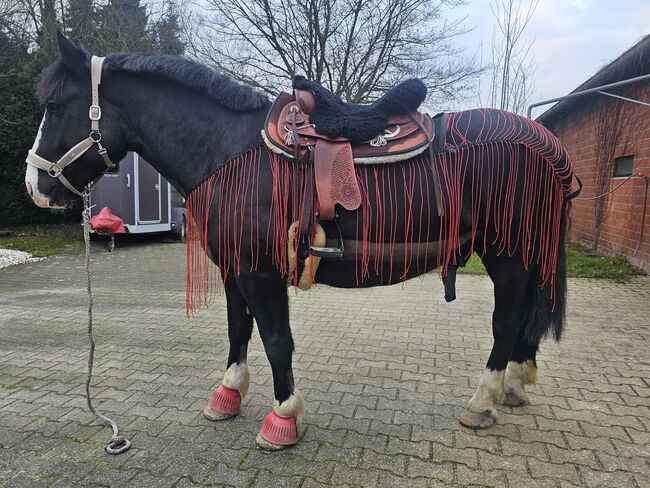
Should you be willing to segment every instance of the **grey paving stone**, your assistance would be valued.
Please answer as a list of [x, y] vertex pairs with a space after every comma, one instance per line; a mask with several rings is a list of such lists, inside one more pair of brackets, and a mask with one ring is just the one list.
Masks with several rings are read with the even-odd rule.
[[530, 472], [534, 478], [558, 478], [577, 483], [581, 481], [576, 466], [572, 464], [563, 464], [545, 463], [529, 457], [527, 460]]
[[363, 452], [363, 457], [359, 466], [360, 467], [365, 469], [372, 468], [380, 470], [387, 470], [397, 475], [404, 475], [405, 473], [408, 462], [408, 456], [404, 455], [391, 455], [379, 454], [372, 450], [368, 449]]
[[[479, 486], [502, 487], [506, 487], [507, 485], [506, 476], [507, 470], [495, 469], [493, 468], [488, 470], [484, 469], [481, 470], [471, 469], [463, 465], [457, 466], [456, 475], [456, 482], [461, 486]], [[519, 486], [529, 486], [527, 485], [516, 485]]]
[[354, 486], [368, 487], [377, 485], [380, 472], [379, 470], [370, 468], [353, 468], [342, 465], [336, 465], [331, 478], [331, 484], [348, 484]]
[[353, 448], [345, 448], [324, 443], [323, 443], [318, 451], [316, 455], [316, 461], [332, 461], [354, 467], [358, 466], [360, 462], [363, 450], [357, 447]]
[[429, 460], [423, 460], [419, 458], [411, 457], [409, 461], [407, 469], [407, 476], [416, 478], [418, 477], [431, 478], [446, 482], [452, 482], [454, 478], [454, 467], [452, 463], [434, 463]]
[[270, 487], [285, 488], [298, 488], [304, 483], [304, 478], [297, 476], [281, 476], [262, 470], [258, 474], [254, 482], [251, 486], [251, 488], [266, 488]]
[[646, 357], [650, 331], [645, 325], [650, 314], [650, 278], [639, 278], [624, 284], [587, 280], [570, 280], [568, 325], [563, 343], [545, 342], [538, 357], [540, 383], [529, 389], [532, 405], [521, 408], [500, 407], [499, 424], [486, 432], [466, 431], [456, 419], [474, 390], [491, 346], [492, 289], [487, 277], [463, 276], [458, 277], [459, 301], [444, 304], [441, 284], [434, 275], [405, 286], [344, 291], [321, 286], [309, 293], [290, 294], [292, 324], [296, 346], [294, 374], [308, 404], [304, 436], [300, 446], [274, 455], [257, 450], [253, 440], [272, 404], [272, 379], [257, 331], [248, 349], [253, 382], [240, 417], [219, 424], [206, 421], [200, 414], [212, 390], [221, 380], [228, 348], [224, 296], [217, 296], [211, 307], [188, 321], [184, 312], [184, 247], [177, 244], [149, 243], [93, 253], [97, 348], [93, 392], [97, 407], [119, 422], [122, 433], [133, 441], [132, 451], [114, 458], [102, 450], [111, 432], [85, 410], [85, 300], [80, 255], [72, 254], [0, 270], [0, 486], [158, 486], [314, 487], [325, 486], [401, 487], [522, 486], [537, 488], [588, 486], [650, 487], [650, 364], [638, 359]]
[[430, 487], [435, 481], [434, 479], [418, 478], [406, 478], [403, 476], [398, 476], [388, 472], [380, 472], [379, 478], [377, 486], [380, 488], [419, 488]]
[[579, 470], [587, 486], [597, 486], [617, 488], [622, 488], [635, 487], [636, 485], [632, 474], [621, 471], [610, 472], [596, 471], [586, 467], [580, 466]]
[[484, 451], [478, 451], [479, 465], [482, 472], [496, 470], [515, 472], [522, 474], [527, 474], [526, 457], [522, 456], [508, 456], [500, 454], [495, 454]]

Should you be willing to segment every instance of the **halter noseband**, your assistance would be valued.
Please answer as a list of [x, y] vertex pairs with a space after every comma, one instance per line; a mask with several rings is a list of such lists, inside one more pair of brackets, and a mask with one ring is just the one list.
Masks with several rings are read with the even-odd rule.
[[101, 83], [102, 68], [105, 58], [101, 57], [93, 56], [91, 60], [91, 84], [92, 88], [91, 92], [92, 100], [89, 110], [89, 118], [91, 121], [91, 131], [88, 137], [74, 146], [68, 151], [55, 163], [49, 161], [36, 154], [35, 150], [30, 150], [26, 159], [27, 163], [45, 171], [51, 176], [58, 179], [65, 187], [73, 193], [79, 196], [83, 196], [83, 192], [76, 189], [63, 174], [63, 170], [78, 159], [95, 144], [98, 149], [98, 153], [102, 158], [107, 168], [111, 168], [115, 166], [108, 155], [106, 150], [100, 143], [102, 137], [99, 128], [99, 122], [101, 118], [101, 109], [99, 105], [99, 86]]

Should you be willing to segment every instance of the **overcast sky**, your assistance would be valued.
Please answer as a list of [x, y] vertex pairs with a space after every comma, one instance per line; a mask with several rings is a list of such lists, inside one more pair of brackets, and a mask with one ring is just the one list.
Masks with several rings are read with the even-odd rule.
[[[602, 66], [620, 55], [643, 36], [650, 33], [650, 0], [541, 0], [527, 31], [527, 36], [535, 39], [532, 51], [538, 66], [535, 76], [535, 91], [529, 103], [567, 94], [596, 72]], [[465, 35], [463, 40], [469, 52], [475, 52], [482, 44], [483, 58], [486, 63], [490, 56], [493, 22], [489, 0], [468, 0], [467, 5], [454, 11], [454, 15], [467, 16], [466, 25], [474, 30]], [[476, 107], [478, 103], [478, 97], [474, 100], [469, 100], [462, 108]], [[549, 106], [539, 108], [533, 115], [542, 113]]]

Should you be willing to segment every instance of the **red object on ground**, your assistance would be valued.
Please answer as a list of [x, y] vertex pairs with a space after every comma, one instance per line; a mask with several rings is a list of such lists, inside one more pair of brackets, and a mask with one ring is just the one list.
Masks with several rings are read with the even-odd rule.
[[123, 220], [119, 217], [113, 214], [108, 207], [104, 207], [98, 214], [91, 218], [90, 225], [92, 230], [106, 234], [111, 234], [124, 233], [124, 229]]
[[265, 419], [260, 434], [262, 438], [270, 443], [280, 446], [289, 446], [298, 443], [298, 434], [296, 417], [286, 417], [277, 415], [273, 409]]
[[240, 413], [242, 397], [238, 390], [229, 388], [221, 384], [212, 394], [208, 405], [211, 409], [219, 413], [227, 415], [236, 415]]

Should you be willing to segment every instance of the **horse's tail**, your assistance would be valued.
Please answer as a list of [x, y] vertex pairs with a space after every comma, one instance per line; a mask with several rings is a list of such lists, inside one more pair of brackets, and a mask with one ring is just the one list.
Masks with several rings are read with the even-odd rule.
[[535, 267], [533, 276], [529, 283], [527, 291], [527, 316], [524, 326], [524, 334], [529, 344], [537, 344], [552, 331], [555, 340], [560, 341], [564, 328], [566, 312], [567, 270], [566, 247], [565, 243], [571, 202], [567, 199], [563, 204], [560, 226], [559, 245], [557, 255], [557, 260], [554, 284], [548, 282], [540, 286], [541, 279], [538, 265]]

